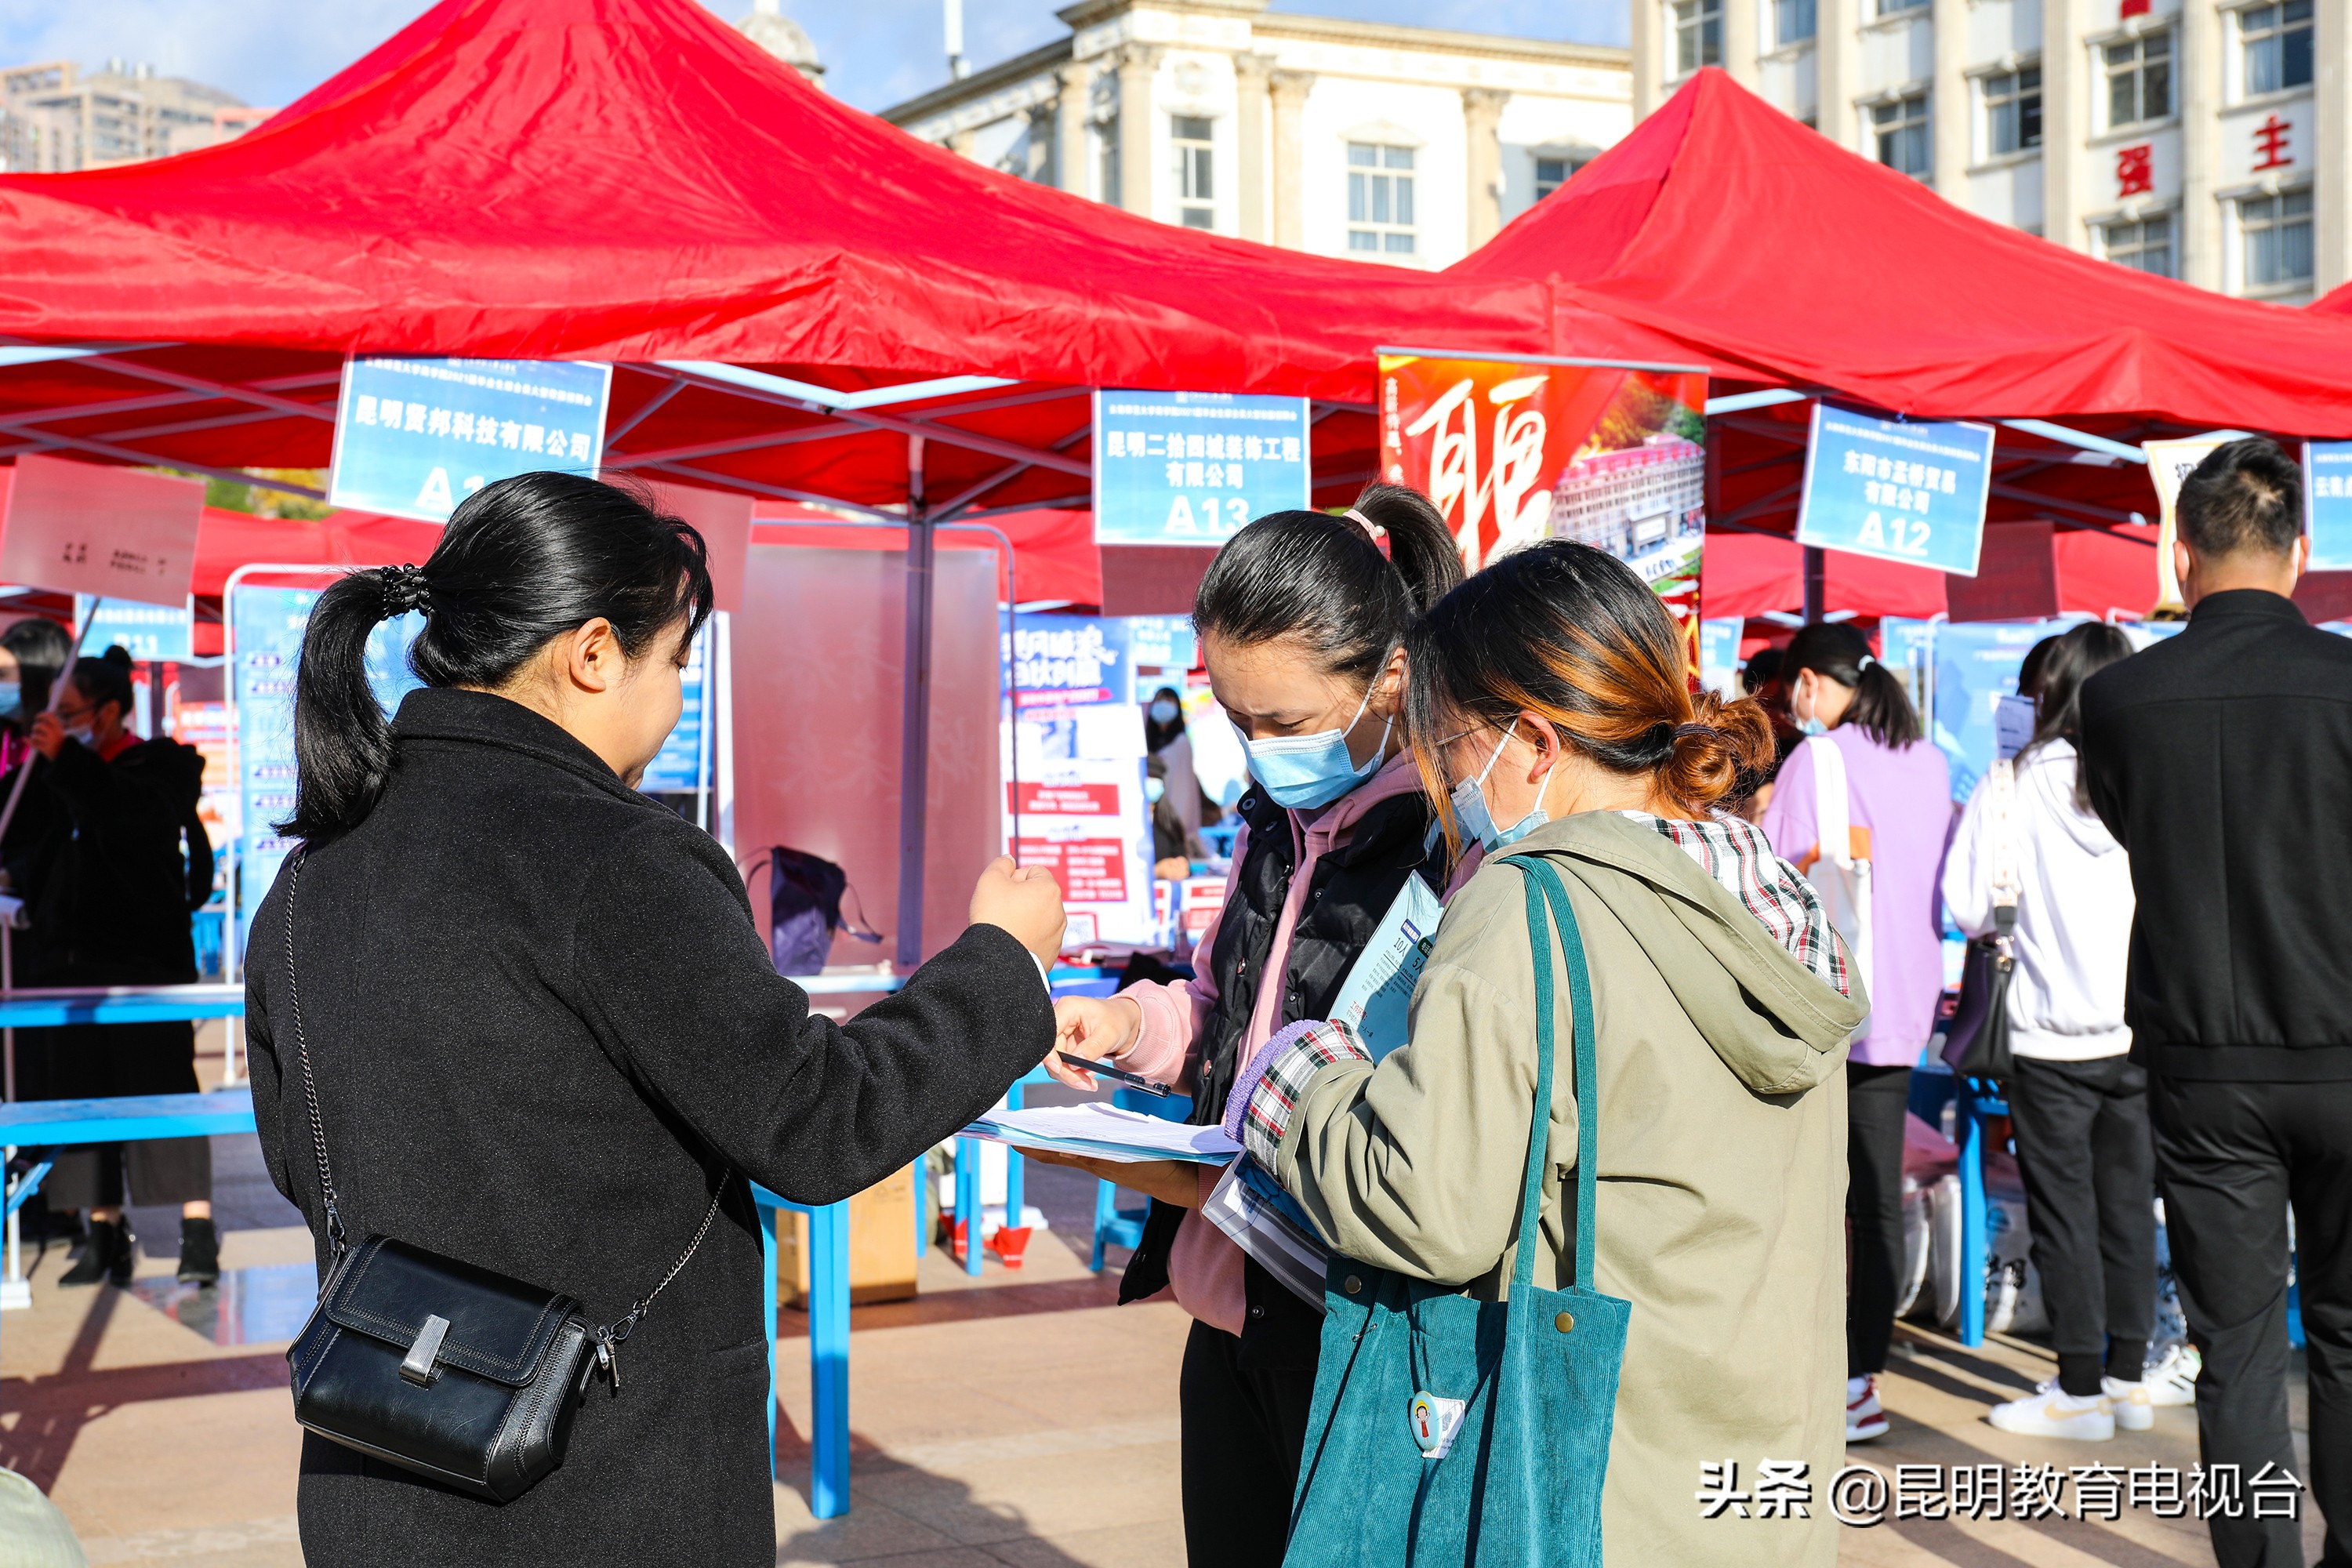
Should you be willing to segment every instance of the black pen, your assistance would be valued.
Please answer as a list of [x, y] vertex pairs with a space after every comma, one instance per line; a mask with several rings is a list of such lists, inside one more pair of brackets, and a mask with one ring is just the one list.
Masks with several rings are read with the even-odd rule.
[[1169, 1087], [1106, 1062], [1092, 1060], [1057, 1050], [1056, 1055], [1069, 1066], [1111, 1079], [1124, 1086], [1133, 1088], [1164, 1099], [1174, 1091]]

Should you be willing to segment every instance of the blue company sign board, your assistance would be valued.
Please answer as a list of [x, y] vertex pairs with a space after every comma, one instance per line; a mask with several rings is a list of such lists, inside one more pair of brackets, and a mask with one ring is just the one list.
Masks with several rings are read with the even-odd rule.
[[594, 477], [599, 470], [612, 373], [607, 363], [358, 356], [345, 363], [328, 498], [332, 505], [443, 522], [458, 503], [484, 484], [526, 472], [555, 469]]
[[[241, 805], [237, 913], [247, 927], [295, 841], [278, 835], [273, 825], [291, 815], [296, 789], [292, 735], [296, 673], [304, 630], [320, 590], [239, 584], [226, 607], [235, 636], [233, 681]], [[408, 668], [408, 646], [425, 626], [422, 615], [413, 612], [376, 626], [366, 645], [365, 668], [371, 688], [388, 715], [396, 709], [402, 695], [421, 684]]]
[[102, 654], [109, 646], [120, 645], [137, 661], [184, 661], [192, 658], [192, 616], [188, 606], [173, 607], [99, 597], [86, 613], [79, 653], [89, 657]]
[[2352, 441], [2305, 442], [2304, 447], [2305, 524], [2310, 542], [2309, 570], [2352, 570]]
[[1995, 430], [1977, 423], [1895, 421], [1818, 402], [1814, 404], [1796, 539], [1802, 543], [1969, 576], [1977, 574], [1988, 498]]
[[1307, 508], [1309, 490], [1307, 400], [1265, 395], [1097, 390], [1094, 395], [1093, 460], [1095, 538], [1097, 544], [1216, 546], [1253, 519], [1275, 511]]

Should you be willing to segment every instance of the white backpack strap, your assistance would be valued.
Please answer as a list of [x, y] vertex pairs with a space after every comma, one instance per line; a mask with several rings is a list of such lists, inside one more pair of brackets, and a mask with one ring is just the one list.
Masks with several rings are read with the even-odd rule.
[[1990, 886], [1992, 904], [1996, 911], [2008, 911], [2006, 920], [1997, 915], [2002, 935], [2007, 936], [2021, 890], [2017, 835], [2015, 768], [2012, 760], [1994, 761], [1987, 777], [1987, 806], [1991, 842]]
[[1843, 752], [1828, 736], [1813, 736], [1801, 744], [1813, 762], [1816, 799], [1816, 855], [1844, 868], [1852, 867], [1850, 788]]

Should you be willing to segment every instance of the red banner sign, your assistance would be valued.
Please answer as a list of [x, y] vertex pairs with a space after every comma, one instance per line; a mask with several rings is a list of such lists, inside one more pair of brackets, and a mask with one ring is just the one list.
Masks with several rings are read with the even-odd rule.
[[1705, 523], [1706, 376], [1701, 372], [1383, 354], [1379, 361], [1382, 476], [1428, 493], [1454, 530], [1467, 568], [1474, 572], [1510, 549], [1542, 538], [1570, 538], [1607, 551], [1627, 563], [1663, 599], [1685, 633], [1696, 671], [1699, 564]]
[[1128, 849], [1120, 839], [1055, 840], [1024, 837], [1019, 840], [1018, 858], [1024, 867], [1045, 867], [1055, 875], [1066, 901], [1072, 903], [1119, 903], [1128, 897], [1125, 879]]
[[1006, 785], [1012, 811], [1022, 816], [1119, 816], [1118, 787], [1111, 784], [1037, 784], [1024, 781]]

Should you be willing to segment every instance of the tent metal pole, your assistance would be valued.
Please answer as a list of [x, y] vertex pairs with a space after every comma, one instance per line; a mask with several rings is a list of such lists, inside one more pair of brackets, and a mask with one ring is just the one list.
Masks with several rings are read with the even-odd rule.
[[935, 524], [924, 500], [924, 436], [911, 435], [908, 441], [908, 550], [906, 561], [906, 645], [904, 659], [897, 964], [901, 973], [910, 972], [921, 963], [927, 829], [928, 758], [931, 678]]
[[1821, 546], [1806, 546], [1802, 552], [1802, 610], [1804, 624], [1817, 624], [1822, 620], [1825, 605], [1825, 552]]

